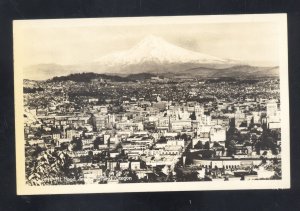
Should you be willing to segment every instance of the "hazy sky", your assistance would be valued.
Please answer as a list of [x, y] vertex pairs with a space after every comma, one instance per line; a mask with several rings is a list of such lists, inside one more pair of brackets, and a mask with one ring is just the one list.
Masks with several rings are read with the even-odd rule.
[[22, 66], [50, 63], [69, 65], [93, 62], [106, 54], [121, 50], [125, 50], [132, 47], [146, 36], [151, 34], [165, 39], [165, 40], [177, 45], [191, 50], [223, 58], [236, 59], [255, 64], [278, 65], [279, 39], [279, 28], [275, 23], [269, 22], [259, 22], [227, 23], [199, 23], [195, 22], [157, 21], [134, 22], [134, 23], [114, 20], [114, 25], [104, 19], [92, 19], [85, 21], [80, 21], [79, 19], [69, 20], [31, 21], [23, 21], [14, 25], [14, 48], [15, 52], [22, 61]]

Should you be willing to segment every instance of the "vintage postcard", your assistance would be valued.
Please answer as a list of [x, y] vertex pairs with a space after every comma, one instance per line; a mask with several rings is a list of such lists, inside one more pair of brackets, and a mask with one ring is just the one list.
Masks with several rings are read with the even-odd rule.
[[287, 36], [287, 14], [261, 14], [257, 15], [234, 15], [110, 18], [33, 20], [18, 20], [13, 22], [15, 100], [17, 195], [45, 194], [128, 192], [224, 190], [243, 189], [277, 189], [290, 188], [289, 110]]

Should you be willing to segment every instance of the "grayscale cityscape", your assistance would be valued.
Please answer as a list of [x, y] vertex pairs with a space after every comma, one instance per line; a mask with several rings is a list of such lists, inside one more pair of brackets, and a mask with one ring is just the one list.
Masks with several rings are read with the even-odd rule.
[[[25, 158], [26, 183], [31, 186], [96, 184], [103, 185], [114, 183], [200, 182], [266, 180], [281, 180], [281, 130], [279, 66], [259, 63], [247, 61], [236, 59], [231, 52], [238, 46], [221, 44], [223, 36], [234, 36], [226, 32], [225, 25], [223, 34], [213, 37], [216, 41], [206, 38], [201, 48], [194, 48], [196, 41], [186, 42], [176, 38], [176, 31], [157, 33], [148, 31], [123, 45], [118, 49], [111, 50], [92, 62], [79, 65], [60, 65], [52, 63], [44, 63], [28, 67], [23, 82]], [[262, 56], [268, 50], [262, 46], [257, 54], [252, 48], [247, 51], [241, 47], [236, 54], [245, 59], [245, 54]], [[213, 49], [207, 55], [203, 46], [210, 44], [214, 48], [213, 42], [218, 49], [227, 48], [216, 52], [212, 57]], [[76, 46], [72, 45], [69, 51], [70, 56]], [[235, 59], [225, 59], [227, 50], [230, 57]], [[241, 35], [240, 43], [247, 43]], [[106, 46], [112, 44], [103, 42], [101, 46]], [[168, 37], [167, 33], [174, 35]], [[267, 39], [272, 40], [268, 34]], [[94, 55], [91, 51], [90, 58]]]

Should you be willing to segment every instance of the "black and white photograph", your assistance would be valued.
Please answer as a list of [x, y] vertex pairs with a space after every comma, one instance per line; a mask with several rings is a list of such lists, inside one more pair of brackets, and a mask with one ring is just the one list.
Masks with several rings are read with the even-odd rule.
[[13, 21], [14, 75], [16, 145], [17, 195], [49, 194], [128, 192], [186, 191], [253, 189], [290, 189], [290, 158], [287, 29], [287, 14], [253, 14], [249, 15], [214, 15], [147, 17], [23, 20]]

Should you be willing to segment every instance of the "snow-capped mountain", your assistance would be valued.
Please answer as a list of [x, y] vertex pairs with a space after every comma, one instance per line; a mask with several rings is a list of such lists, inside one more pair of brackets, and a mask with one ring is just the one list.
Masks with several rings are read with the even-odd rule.
[[161, 38], [152, 35], [146, 37], [131, 48], [127, 50], [113, 53], [104, 56], [93, 62], [84, 64], [75, 65], [41, 64], [28, 67], [26, 78], [35, 80], [48, 79], [55, 76], [60, 76], [77, 73], [88, 72], [92, 72], [101, 74], [125, 76], [143, 73], [168, 75], [175, 75], [185, 77], [200, 77], [204, 78], [211, 77], [254, 77], [277, 76], [279, 71], [277, 66], [271, 67], [263, 67], [253, 66], [239, 61], [221, 58], [189, 50], [172, 44]]
[[163, 64], [168, 63], [189, 63], [193, 62], [204, 63], [224, 63], [229, 61], [223, 59], [185, 49], [172, 44], [159, 37], [151, 35], [146, 37], [142, 40], [136, 45], [129, 50], [110, 54], [103, 57], [98, 60], [100, 63], [113, 65], [114, 64], [120, 64], [124, 65], [135, 64], [146, 62], [155, 62]]
[[[218, 66], [224, 67], [225, 66], [231, 66], [236, 63], [231, 60], [216, 57], [185, 49], [170, 43], [159, 37], [151, 35], [146, 37], [130, 49], [125, 51], [118, 52], [103, 56], [95, 62], [95, 66], [101, 67], [101, 69], [106, 68], [110, 72], [116, 72], [129, 73], [129, 70], [135, 73], [138, 72], [143, 72], [167, 70], [170, 68], [174, 71], [181, 69], [182, 65], [203, 66], [207, 66], [207, 65], [215, 67]], [[174, 68], [174, 66], [177, 66], [180, 65], [180, 68]], [[186, 67], [191, 69], [191, 66]]]

